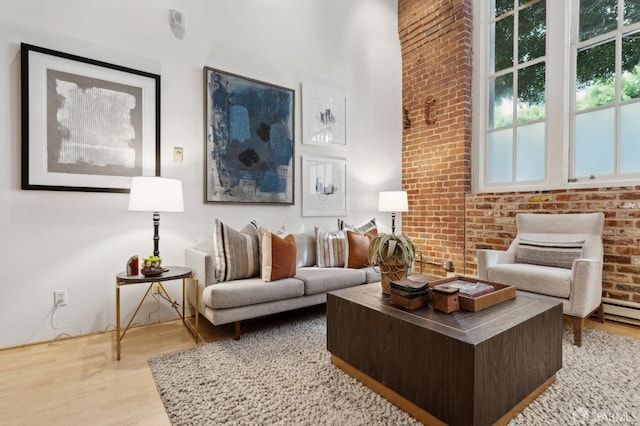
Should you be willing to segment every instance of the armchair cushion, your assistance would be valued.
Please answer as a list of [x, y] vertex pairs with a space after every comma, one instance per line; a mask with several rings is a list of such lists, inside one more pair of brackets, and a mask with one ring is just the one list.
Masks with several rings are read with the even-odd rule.
[[516, 254], [516, 263], [523, 263], [564, 268], [571, 269], [574, 260], [581, 257], [584, 240], [535, 240], [519, 238], [518, 246]]
[[513, 284], [519, 290], [568, 299], [571, 293], [571, 283], [572, 273], [571, 269], [553, 267], [521, 263], [513, 264], [498, 264], [491, 267], [488, 271], [488, 281]]

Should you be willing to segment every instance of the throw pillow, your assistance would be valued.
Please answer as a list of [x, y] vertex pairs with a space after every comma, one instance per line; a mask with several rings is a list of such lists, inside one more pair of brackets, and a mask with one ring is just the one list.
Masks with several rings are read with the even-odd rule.
[[316, 227], [315, 227], [317, 248], [316, 250], [317, 262], [318, 267], [343, 267], [345, 264], [345, 249], [346, 237], [344, 231], [330, 232], [325, 231]]
[[213, 233], [215, 268], [215, 276], [217, 281], [229, 281], [233, 280], [253, 277], [258, 275], [260, 271], [259, 248], [259, 236], [257, 223], [253, 221], [238, 231], [231, 228], [216, 219]]
[[372, 219], [366, 223], [358, 227], [354, 225], [346, 223], [342, 219], [338, 218], [337, 220], [338, 224], [338, 230], [349, 230], [357, 232], [361, 234], [365, 234], [373, 231], [375, 236], [377, 234], [377, 227], [376, 223], [375, 218]]
[[285, 237], [278, 234], [274, 234], [263, 228], [260, 228], [261, 258], [261, 276], [263, 280], [267, 282], [295, 276], [296, 272], [296, 242], [293, 235], [289, 234]]
[[354, 232], [350, 230], [346, 230], [347, 252], [347, 258], [346, 267], [351, 268], [362, 268], [370, 265], [368, 258], [368, 250], [371, 239], [375, 236], [372, 231], [365, 234]]
[[584, 240], [580, 241], [539, 241], [520, 238], [516, 254], [516, 262], [571, 269], [574, 260], [580, 258], [582, 254], [582, 248], [584, 244]]

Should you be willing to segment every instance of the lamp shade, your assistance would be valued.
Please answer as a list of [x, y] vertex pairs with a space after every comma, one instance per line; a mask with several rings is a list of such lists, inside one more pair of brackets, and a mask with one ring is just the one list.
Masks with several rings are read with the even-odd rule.
[[133, 177], [130, 190], [128, 211], [174, 212], [184, 212], [182, 185], [181, 180], [160, 177]]
[[406, 191], [384, 191], [379, 193], [378, 211], [383, 212], [408, 212], [408, 200]]

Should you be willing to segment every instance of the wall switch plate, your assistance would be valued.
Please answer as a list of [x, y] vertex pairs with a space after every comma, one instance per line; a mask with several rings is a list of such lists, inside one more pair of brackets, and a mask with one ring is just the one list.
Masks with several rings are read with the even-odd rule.
[[174, 147], [173, 150], [173, 161], [175, 162], [182, 163], [183, 161], [183, 148], [181, 147]]
[[155, 294], [160, 294], [161, 292], [160, 284], [158, 282], [154, 282], [152, 285], [152, 293]]

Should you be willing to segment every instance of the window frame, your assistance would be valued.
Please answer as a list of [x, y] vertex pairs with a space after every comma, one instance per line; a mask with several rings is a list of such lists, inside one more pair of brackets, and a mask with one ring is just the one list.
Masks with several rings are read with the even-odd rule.
[[[577, 28], [579, 0], [562, 1], [546, 0], [547, 22], [546, 38], [545, 143], [545, 177], [540, 181], [497, 183], [487, 183], [488, 159], [487, 153], [490, 127], [488, 121], [489, 113], [491, 60], [490, 55], [490, 24], [492, 17], [489, 8], [491, 0], [473, 0], [473, 42], [472, 109], [473, 113], [472, 128], [472, 189], [473, 193], [549, 190], [614, 186], [621, 186], [638, 183], [640, 174], [603, 176], [593, 180], [586, 178], [573, 179], [572, 175], [574, 166], [575, 126], [576, 113], [575, 101], [576, 51], [583, 43], [577, 43], [578, 33]], [[616, 121], [616, 131], [615, 152], [617, 157], [619, 153], [617, 136], [619, 131], [619, 121]], [[615, 107], [618, 111], [625, 102], [616, 101]], [[620, 59], [620, 52], [617, 52], [616, 61]], [[517, 125], [511, 128], [516, 131]], [[554, 78], [549, 76], [563, 76]]]

